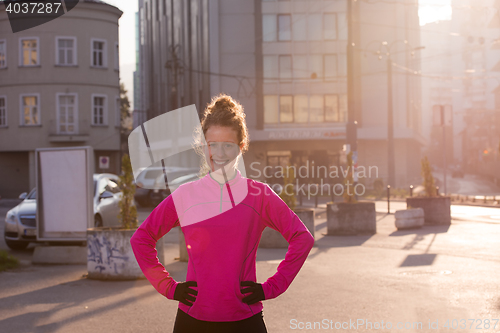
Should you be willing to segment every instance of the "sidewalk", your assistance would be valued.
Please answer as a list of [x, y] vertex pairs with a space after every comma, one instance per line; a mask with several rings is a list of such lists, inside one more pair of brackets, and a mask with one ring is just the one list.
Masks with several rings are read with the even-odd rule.
[[[326, 236], [326, 222], [325, 209], [321, 207], [316, 210], [315, 233], [316, 243], [302, 269], [286, 293], [275, 299], [264, 301], [264, 316], [269, 332], [276, 333], [302, 331], [299, 327], [306, 327], [307, 322], [332, 322], [333, 328], [328, 331], [335, 331], [335, 323], [351, 323], [344, 332], [453, 332], [443, 327], [447, 320], [459, 319], [500, 319], [500, 297], [498, 292], [500, 264], [498, 240], [500, 236], [500, 225], [455, 220], [450, 227], [426, 226], [419, 230], [395, 231], [393, 215], [377, 214], [377, 234], [370, 236]], [[0, 327], [7, 332], [171, 332], [178, 304], [158, 294], [146, 280], [117, 282], [95, 281], [86, 279], [86, 266], [45, 266], [25, 265], [15, 270], [0, 274]], [[278, 265], [285, 256], [286, 249], [259, 249], [257, 256], [257, 280], [262, 282], [275, 273]], [[178, 255], [177, 235], [173, 232], [165, 237], [165, 267], [176, 280], [185, 280], [187, 264], [174, 260]], [[367, 326], [350, 326], [359, 319], [373, 323], [390, 322], [394, 328], [382, 330]], [[422, 322], [422, 329], [410, 328], [396, 331], [395, 326], [399, 322], [412, 326]], [[500, 322], [495, 330], [459, 329], [460, 332], [500, 332]], [[427, 328], [429, 321], [439, 323], [439, 329], [433, 330]], [[318, 328], [303, 331], [325, 331]]]

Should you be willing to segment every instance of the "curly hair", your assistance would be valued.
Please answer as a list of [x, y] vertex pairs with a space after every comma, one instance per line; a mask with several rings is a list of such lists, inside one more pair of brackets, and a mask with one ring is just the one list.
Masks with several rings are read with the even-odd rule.
[[210, 170], [210, 168], [206, 161], [205, 155], [201, 145], [203, 140], [202, 139], [206, 134], [207, 130], [212, 126], [217, 126], [228, 127], [234, 130], [237, 134], [238, 144], [241, 148], [242, 154], [248, 150], [249, 142], [249, 136], [245, 118], [246, 117], [242, 105], [231, 97], [225, 94], [220, 94], [220, 95], [213, 97], [211, 101], [207, 106], [203, 114], [201, 122], [201, 126], [195, 129], [195, 143], [193, 147], [197, 154], [201, 157], [200, 164], [200, 169], [199, 176], [202, 177], [206, 175]]
[[248, 150], [249, 142], [249, 136], [245, 118], [246, 117], [242, 105], [231, 97], [225, 94], [220, 94], [220, 95], [213, 97], [211, 101], [207, 106], [204, 112], [201, 122], [201, 128], [205, 136], [209, 126], [219, 126], [232, 128], [237, 134], [238, 144], [241, 148], [242, 154]]

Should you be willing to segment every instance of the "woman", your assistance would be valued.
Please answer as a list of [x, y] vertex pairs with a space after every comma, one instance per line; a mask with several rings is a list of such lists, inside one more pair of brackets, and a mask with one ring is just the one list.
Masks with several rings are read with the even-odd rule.
[[[263, 306], [261, 301], [277, 297], [286, 290], [302, 266], [314, 243], [314, 239], [301, 221], [277, 195], [265, 184], [242, 177], [236, 166], [239, 158], [248, 148], [249, 138], [242, 106], [226, 94], [214, 98], [205, 111], [200, 127], [207, 143], [203, 147], [206, 165], [209, 169], [208, 174], [199, 180], [182, 185], [161, 203], [140, 226], [131, 239], [133, 251], [144, 274], [157, 291], [168, 298], [180, 301], [173, 333], [202, 332], [249, 332], [254, 333], [267, 332], [262, 313]], [[181, 226], [189, 256], [187, 282], [176, 282], [158, 261], [155, 245], [158, 240], [175, 226]], [[279, 231], [290, 244], [285, 258], [279, 265], [276, 273], [262, 284], [256, 282], [256, 254], [261, 235], [266, 226]]]

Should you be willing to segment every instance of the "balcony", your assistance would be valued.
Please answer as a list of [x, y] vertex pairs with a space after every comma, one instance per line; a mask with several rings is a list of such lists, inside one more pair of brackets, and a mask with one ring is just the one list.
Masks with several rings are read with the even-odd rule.
[[54, 119], [50, 120], [49, 135], [49, 142], [60, 143], [84, 143], [90, 140], [90, 126], [88, 120], [83, 120], [76, 123], [72, 126], [58, 126], [57, 121]]

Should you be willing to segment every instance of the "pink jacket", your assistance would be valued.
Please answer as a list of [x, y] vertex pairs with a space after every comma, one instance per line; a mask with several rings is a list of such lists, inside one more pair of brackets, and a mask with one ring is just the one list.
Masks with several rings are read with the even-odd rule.
[[201, 179], [181, 186], [174, 193], [159, 204], [137, 230], [131, 239], [131, 244], [137, 260], [144, 274], [157, 291], [172, 300], [177, 283], [169, 274], [158, 260], [155, 246], [157, 241], [174, 227], [180, 226], [185, 237], [189, 259], [186, 281], [197, 281], [198, 296], [191, 307], [179, 302], [179, 308], [196, 319], [208, 321], [235, 321], [245, 319], [263, 310], [262, 302], [250, 305], [242, 302], [241, 281], [256, 281], [256, 254], [261, 235], [265, 227], [269, 227], [280, 232], [289, 244], [285, 258], [279, 265], [275, 274], [262, 284], [266, 299], [272, 299], [286, 291], [305, 261], [314, 243], [312, 235], [292, 210], [265, 184], [242, 177], [238, 171], [237, 176], [225, 185], [221, 185], [208, 175]]

